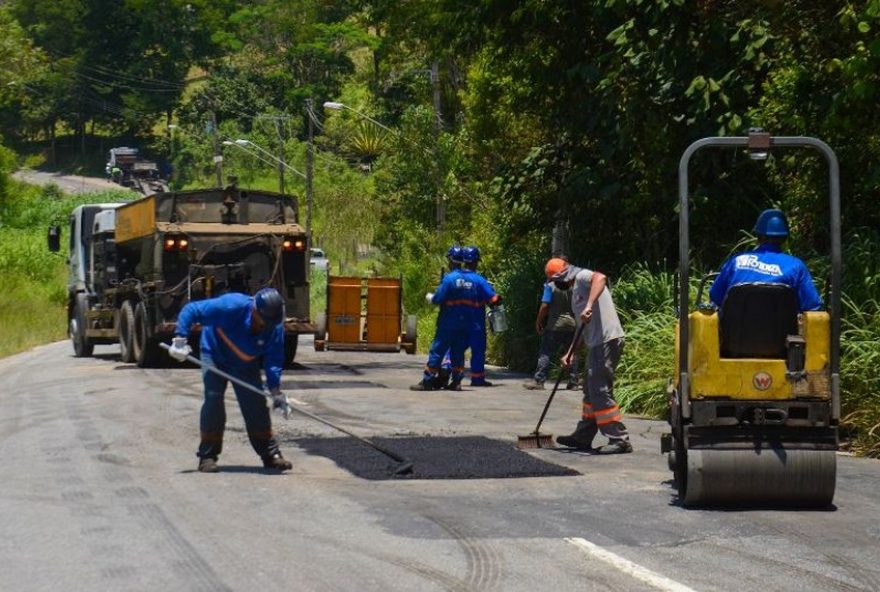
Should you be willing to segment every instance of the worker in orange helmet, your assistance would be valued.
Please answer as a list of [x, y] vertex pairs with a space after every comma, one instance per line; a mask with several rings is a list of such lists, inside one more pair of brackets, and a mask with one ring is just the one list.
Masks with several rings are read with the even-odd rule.
[[[572, 311], [579, 326], [585, 323], [584, 340], [588, 348], [587, 371], [583, 389], [583, 408], [582, 417], [572, 434], [558, 437], [556, 441], [560, 445], [601, 454], [616, 454], [633, 452], [627, 430], [622, 421], [622, 415], [613, 395], [613, 387], [616, 368], [624, 346], [624, 332], [613, 302], [606, 275], [600, 272], [577, 267], [559, 259], [547, 270], [555, 272], [551, 277], [556, 287], [563, 290], [572, 290]], [[591, 443], [599, 431], [608, 438], [609, 443], [594, 450]], [[571, 365], [576, 343], [562, 358], [563, 366]]]

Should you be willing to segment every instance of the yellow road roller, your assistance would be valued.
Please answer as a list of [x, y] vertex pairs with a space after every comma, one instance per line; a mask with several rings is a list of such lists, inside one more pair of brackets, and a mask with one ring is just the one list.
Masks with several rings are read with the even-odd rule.
[[[680, 263], [677, 300], [679, 316], [676, 338], [676, 374], [670, 384], [670, 432], [661, 438], [661, 451], [667, 454], [680, 501], [685, 507], [723, 505], [825, 507], [832, 503], [836, 485], [836, 457], [840, 408], [840, 373], [841, 260], [839, 174], [837, 157], [828, 145], [816, 138], [774, 136], [755, 130], [746, 137], [713, 137], [700, 139], [689, 146], [681, 158], [679, 168], [679, 205]], [[689, 213], [688, 166], [691, 157], [703, 148], [731, 148], [748, 151], [753, 158], [766, 157], [768, 151], [789, 148], [806, 148], [818, 151], [827, 161], [830, 223], [831, 274], [825, 311], [800, 312], [792, 289], [780, 284], [743, 284], [730, 288], [719, 309], [702, 301], [702, 291], [712, 274], [702, 278], [692, 307], [689, 292]]]

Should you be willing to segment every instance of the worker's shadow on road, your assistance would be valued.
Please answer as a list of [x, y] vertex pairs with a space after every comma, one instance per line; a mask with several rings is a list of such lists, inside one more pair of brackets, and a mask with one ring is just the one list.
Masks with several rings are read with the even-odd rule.
[[[261, 466], [241, 465], [221, 465], [220, 468], [219, 473], [246, 474], [262, 474], [272, 476], [281, 476], [289, 473], [282, 472], [271, 469], [267, 469]], [[187, 469], [179, 471], [179, 474], [197, 474], [200, 472], [196, 469]]]

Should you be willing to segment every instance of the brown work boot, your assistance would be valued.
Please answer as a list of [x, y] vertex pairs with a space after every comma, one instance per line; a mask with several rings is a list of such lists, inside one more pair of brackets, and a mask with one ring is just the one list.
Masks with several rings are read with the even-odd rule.
[[544, 382], [531, 379], [523, 383], [523, 387], [528, 390], [544, 390]]
[[418, 383], [409, 387], [409, 390], [414, 391], [433, 391], [439, 389], [433, 383], [424, 381]]
[[219, 467], [217, 463], [217, 459], [209, 457], [199, 459], [198, 471], [205, 473], [216, 473], [220, 471]]
[[265, 468], [280, 471], [292, 470], [292, 463], [284, 458], [280, 453], [275, 453], [271, 455], [263, 457], [263, 464]]
[[578, 390], [579, 388], [579, 384], [577, 380], [569, 380], [569, 381], [566, 386], [566, 390]]

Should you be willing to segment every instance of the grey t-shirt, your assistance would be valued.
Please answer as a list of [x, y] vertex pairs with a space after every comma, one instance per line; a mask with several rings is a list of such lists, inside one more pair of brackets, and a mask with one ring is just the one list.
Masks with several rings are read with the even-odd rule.
[[[625, 334], [616, 311], [609, 288], [607, 285], [593, 305], [593, 314], [584, 336], [585, 343], [589, 346], [599, 345], [618, 338], [622, 338]], [[587, 269], [582, 269], [577, 273], [572, 290], [572, 311], [576, 320], [580, 323], [580, 316], [586, 306], [590, 291], [594, 271]]]

